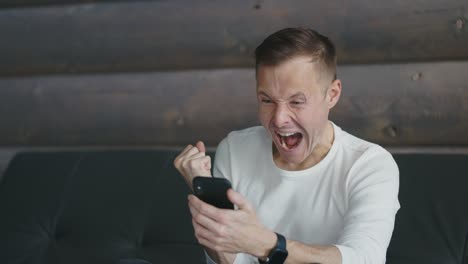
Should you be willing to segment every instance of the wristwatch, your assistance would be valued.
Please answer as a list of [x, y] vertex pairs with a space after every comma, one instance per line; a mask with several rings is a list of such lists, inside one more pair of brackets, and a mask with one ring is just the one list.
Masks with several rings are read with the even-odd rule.
[[275, 233], [277, 237], [277, 242], [275, 246], [269, 253], [266, 260], [263, 260], [259, 258], [258, 260], [260, 264], [283, 264], [286, 259], [288, 255], [288, 252], [286, 246], [286, 240], [284, 236], [280, 234], [276, 233]]

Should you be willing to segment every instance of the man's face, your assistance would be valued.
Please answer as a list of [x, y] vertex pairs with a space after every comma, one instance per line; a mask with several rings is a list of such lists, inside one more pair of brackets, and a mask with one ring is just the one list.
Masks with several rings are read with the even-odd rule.
[[261, 123], [270, 133], [281, 162], [295, 166], [303, 164], [321, 142], [323, 133], [328, 123], [329, 106], [327, 102], [328, 94], [323, 93], [329, 84], [325, 76], [320, 77], [321, 72], [316, 64], [311, 62], [311, 57], [297, 57], [275, 66], [259, 66], [257, 70], [257, 93], [259, 116]]

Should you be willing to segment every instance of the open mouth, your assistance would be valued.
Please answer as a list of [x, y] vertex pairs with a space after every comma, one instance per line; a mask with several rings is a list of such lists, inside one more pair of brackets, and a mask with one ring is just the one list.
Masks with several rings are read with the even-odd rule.
[[303, 136], [302, 134], [298, 132], [294, 133], [280, 133], [276, 132], [276, 135], [282, 147], [286, 150], [291, 150], [295, 148], [299, 145], [302, 140]]

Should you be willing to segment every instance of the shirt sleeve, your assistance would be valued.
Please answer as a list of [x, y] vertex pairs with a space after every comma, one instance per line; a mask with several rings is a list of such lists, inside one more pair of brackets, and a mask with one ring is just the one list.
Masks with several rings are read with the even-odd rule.
[[217, 148], [216, 152], [215, 157], [213, 172], [213, 176], [219, 178], [225, 178], [231, 181], [232, 181], [231, 176], [231, 157], [229, 147], [228, 138], [224, 138], [220, 143]]
[[218, 264], [213, 260], [211, 258], [206, 251], [206, 250], [204, 251], [206, 259], [206, 264]]
[[[224, 138], [218, 146], [216, 151], [213, 172], [213, 177], [225, 178], [233, 182], [232, 175], [231, 166], [232, 162], [232, 158], [229, 145], [229, 137]], [[246, 263], [245, 260], [247, 254], [237, 253], [235, 259], [234, 264], [241, 263]], [[216, 264], [209, 256], [205, 251], [206, 256], [207, 264]], [[251, 261], [247, 263], [252, 263]]]
[[400, 207], [398, 200], [399, 178], [399, 173], [397, 165], [390, 153], [380, 147], [376, 150], [362, 155], [350, 170], [347, 180], [347, 186], [348, 208], [345, 214], [344, 228], [336, 246], [340, 251], [342, 258], [342, 264], [384, 264], [386, 259], [386, 253], [391, 237], [393, 231], [396, 213]]

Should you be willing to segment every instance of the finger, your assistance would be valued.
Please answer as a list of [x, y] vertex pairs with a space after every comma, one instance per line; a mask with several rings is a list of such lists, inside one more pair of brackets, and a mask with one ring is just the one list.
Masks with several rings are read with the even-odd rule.
[[195, 204], [189, 201], [192, 199], [196, 199], [202, 202], [199, 198], [192, 194], [191, 194], [189, 195], [188, 196], [188, 206], [193, 219], [196, 215], [201, 214], [201, 212], [193, 205]]
[[215, 221], [216, 222], [224, 222], [221, 220], [224, 220], [222, 216], [223, 209], [220, 209], [213, 206], [200, 200], [199, 198], [193, 195], [189, 195], [189, 206], [193, 206], [196, 211], [202, 214]]
[[193, 146], [189, 144], [190, 145], [188, 145], [178, 154], [174, 160], [174, 165], [176, 165], [176, 164], [181, 162], [182, 157], [184, 157], [184, 156], [188, 151], [194, 147], [195, 146]]
[[196, 146], [200, 152], [206, 152], [206, 149], [204, 144], [203, 141], [198, 141], [196, 144]]
[[208, 238], [212, 236], [209, 235], [209, 231], [206, 228], [199, 224], [198, 224], [194, 218], [192, 218], [192, 223], [194, 231], [194, 233], [197, 239], [198, 240], [202, 239], [209, 240]]
[[194, 225], [195, 235], [199, 243], [209, 248], [219, 252], [223, 252], [236, 253], [229, 244], [225, 239], [221, 239], [220, 237], [206, 229], [194, 222], [191, 223]]
[[216, 244], [206, 239], [202, 238], [198, 238], [198, 240], [199, 244], [200, 244], [206, 247], [218, 252], [221, 251], [222, 251], [221, 248], [222, 247], [216, 246]]
[[176, 167], [178, 166], [178, 165], [181, 161], [181, 159], [189, 149], [193, 148], [193, 146], [191, 145], [187, 145], [176, 157], [173, 162]]
[[182, 168], [189, 171], [192, 176], [211, 176], [211, 166], [207, 166], [207, 161], [206, 157], [204, 153], [198, 152], [198, 153], [186, 158], [182, 163]]
[[189, 150], [190, 149], [194, 147], [190, 144], [188, 145], [187, 145], [181, 153], [182, 154], [183, 154]]
[[189, 210], [191, 214], [193, 220], [193, 216], [199, 212], [189, 203], [188, 204]]
[[204, 230], [204, 228], [193, 221], [192, 222], [195, 232], [195, 238], [196, 236], [198, 242], [202, 245], [216, 251], [220, 251], [222, 249], [221, 248], [218, 242], [217, 244], [213, 235], [207, 235], [209, 234], [207, 230]]
[[208, 218], [207, 217], [200, 214], [195, 213], [195, 215], [192, 219], [192, 224], [197, 228], [196, 231], [197, 235], [209, 239], [220, 236], [219, 231], [217, 228], [219, 228], [219, 224]]
[[187, 157], [189, 157], [198, 153], [199, 153], [199, 152], [198, 148], [194, 147], [193, 147], [187, 151], [184, 156]]
[[202, 226], [206, 229], [215, 234], [221, 235], [222, 225], [218, 223], [212, 219], [208, 217], [199, 211], [195, 209], [192, 209], [194, 213], [192, 216], [193, 220], [198, 224]]
[[209, 170], [211, 170], [211, 157], [209, 156], [205, 156], [203, 159], [203, 163], [204, 169]]
[[245, 210], [247, 211], [252, 212], [254, 211], [251, 205], [248, 201], [248, 200], [243, 197], [240, 193], [236, 192], [232, 189], [229, 189], [227, 192], [228, 199], [235, 205], [237, 206], [239, 210]]
[[187, 162], [191, 160], [191, 156], [195, 155], [195, 154], [199, 153], [198, 149], [195, 147], [193, 147], [187, 151], [183, 156], [178, 157], [177, 163], [183, 167], [185, 167], [187, 163]]
[[192, 164], [190, 164], [190, 166], [192, 170], [196, 170], [199, 177], [200, 176], [210, 177], [212, 176], [211, 171], [211, 159], [209, 156], [205, 156], [198, 159], [193, 159], [188, 162], [192, 162]]
[[195, 228], [195, 225], [203, 227], [204, 232], [198, 232], [207, 238], [214, 237], [218, 237], [226, 235], [226, 228], [221, 224], [211, 219], [204, 215], [193, 207], [189, 205], [190, 211], [192, 215], [192, 223]]
[[[207, 155], [203, 152], [198, 152], [192, 155], [187, 157], [187, 160], [191, 160], [204, 157]], [[194, 149], [196, 149], [195, 147]]]
[[188, 145], [184, 148], [184, 150], [176, 157], [181, 157], [187, 153], [188, 151], [194, 147], [194, 146], [190, 144]]

